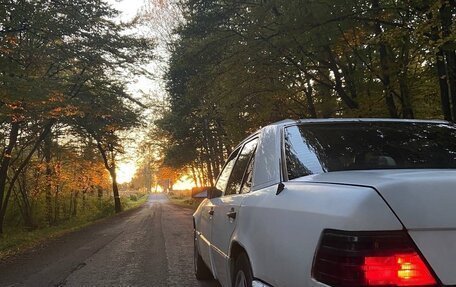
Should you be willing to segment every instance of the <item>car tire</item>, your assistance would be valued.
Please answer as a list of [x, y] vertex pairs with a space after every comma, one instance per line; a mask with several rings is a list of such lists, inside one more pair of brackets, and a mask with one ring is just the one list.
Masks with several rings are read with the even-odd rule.
[[199, 253], [199, 252], [196, 239], [196, 233], [195, 231], [194, 238], [194, 272], [197, 280], [209, 280], [213, 279], [213, 276], [210, 270], [204, 261]]
[[253, 274], [248, 257], [245, 253], [241, 253], [236, 259], [234, 267], [233, 280], [233, 287], [252, 287], [253, 279]]

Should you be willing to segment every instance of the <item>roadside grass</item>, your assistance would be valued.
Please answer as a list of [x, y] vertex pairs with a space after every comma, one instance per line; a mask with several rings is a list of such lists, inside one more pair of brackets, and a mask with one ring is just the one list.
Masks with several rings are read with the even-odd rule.
[[171, 203], [175, 204], [179, 206], [196, 210], [203, 199], [196, 199], [191, 197], [191, 191], [172, 191], [167, 194], [167, 195]]
[[29, 231], [23, 228], [8, 228], [0, 238], [0, 261], [26, 250], [32, 249], [44, 243], [50, 239], [57, 238], [67, 233], [78, 230], [97, 221], [98, 220], [88, 221], [81, 218], [80, 219], [76, 218], [76, 219], [69, 220], [56, 226], [52, 226]]
[[127, 210], [140, 206], [146, 202], [148, 198], [148, 194], [141, 194], [139, 195], [135, 194], [130, 195], [130, 196], [125, 198], [122, 203], [124, 211]]
[[[45, 227], [33, 230], [28, 230], [22, 227], [6, 227], [3, 235], [0, 235], [0, 261], [6, 260], [8, 258], [22, 252], [36, 248], [50, 240], [60, 237], [68, 233], [73, 232], [107, 218], [115, 216], [113, 208], [107, 209], [107, 208], [96, 214], [85, 214], [82, 216], [69, 219], [62, 222], [57, 225]], [[139, 207], [147, 201], [148, 195], [146, 194], [142, 194], [138, 195], [133, 195], [122, 197], [122, 206], [124, 211]]]

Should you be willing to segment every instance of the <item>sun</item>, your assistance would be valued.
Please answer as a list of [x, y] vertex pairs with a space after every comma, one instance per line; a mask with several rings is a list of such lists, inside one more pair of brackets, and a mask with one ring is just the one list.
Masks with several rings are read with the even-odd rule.
[[176, 190], [190, 190], [194, 187], [196, 186], [193, 180], [190, 179], [186, 176], [181, 176], [183, 177], [179, 178], [173, 186], [173, 189]]
[[117, 170], [117, 182], [120, 184], [128, 183], [131, 182], [135, 174], [137, 168], [135, 163], [130, 161], [128, 162], [123, 162], [119, 163], [119, 164], [116, 170]]

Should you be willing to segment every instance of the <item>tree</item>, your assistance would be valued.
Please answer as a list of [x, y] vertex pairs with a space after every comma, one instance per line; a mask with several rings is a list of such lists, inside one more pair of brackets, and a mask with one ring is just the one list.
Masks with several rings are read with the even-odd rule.
[[452, 91], [456, 91], [453, 80], [454, 46], [453, 20], [455, 15], [455, 1], [416, 1], [364, 0], [320, 1], [279, 0], [257, 1], [228, 1], [188, 0], [181, 3], [184, 19], [177, 29], [166, 79], [170, 105], [169, 110], [156, 124], [167, 134], [171, 144], [165, 151], [165, 162], [170, 162], [175, 167], [191, 166], [196, 163], [200, 170], [213, 181], [223, 158], [233, 145], [258, 127], [286, 118], [331, 117], [361, 117], [426, 118], [443, 117], [453, 119]]
[[[0, 161], [0, 234], [10, 197], [18, 179], [44, 141], [59, 123], [70, 124], [74, 123], [87, 112], [87, 97], [92, 97], [95, 85], [102, 82], [104, 88], [114, 90], [125, 87], [125, 80], [120, 82], [120, 71], [128, 70], [132, 73], [144, 72], [139, 66], [152, 58], [152, 44], [150, 40], [125, 33], [128, 26], [117, 24], [112, 20], [118, 13], [103, 0], [77, 1], [22, 1], [10, 0], [1, 4], [3, 9], [0, 14], [0, 126], [2, 134], [9, 140], [5, 142]], [[16, 169], [11, 169], [11, 159], [15, 154], [20, 163]], [[124, 101], [138, 102], [126, 93], [121, 93]], [[29, 130], [33, 130], [33, 136], [26, 141], [21, 140]], [[97, 97], [93, 99], [110, 106], [110, 99], [102, 100]], [[116, 108], [122, 109], [123, 105], [116, 101]], [[18, 146], [24, 141], [27, 146]]]
[[105, 166], [111, 177], [113, 194], [115, 205], [115, 211], [118, 212], [122, 211], [117, 181], [116, 166], [116, 159], [118, 154], [123, 152], [120, 134], [124, 131], [135, 127], [139, 125], [139, 111], [126, 103], [127, 94], [123, 85], [116, 84], [109, 81], [97, 81], [92, 83], [91, 89], [87, 89], [81, 97], [84, 101], [83, 110], [83, 116], [72, 119], [69, 124], [74, 127], [76, 134], [93, 139]]

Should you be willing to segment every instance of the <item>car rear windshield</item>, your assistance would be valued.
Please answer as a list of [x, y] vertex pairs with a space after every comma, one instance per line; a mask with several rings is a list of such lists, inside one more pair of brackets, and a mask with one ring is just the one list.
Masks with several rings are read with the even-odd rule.
[[456, 168], [456, 129], [453, 125], [437, 123], [415, 122], [334, 122], [330, 123], [309, 123], [285, 128], [285, 149], [288, 177], [291, 179], [307, 175], [335, 171], [383, 169], [417, 169], [430, 168], [441, 169]]

